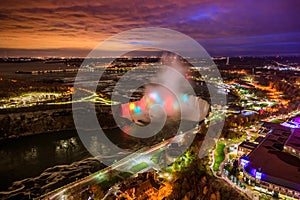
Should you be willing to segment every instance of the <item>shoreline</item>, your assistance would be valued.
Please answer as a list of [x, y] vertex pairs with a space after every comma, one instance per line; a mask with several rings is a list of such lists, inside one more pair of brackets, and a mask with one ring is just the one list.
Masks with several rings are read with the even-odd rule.
[[[70, 105], [51, 106], [47, 105], [43, 106], [36, 106], [28, 108], [22, 108], [1, 110], [0, 113], [0, 141], [7, 140], [16, 139], [22, 137], [27, 137], [32, 135], [36, 135], [50, 133], [48, 134], [64, 131], [76, 131], [76, 126], [75, 128], [74, 122], [71, 103]], [[101, 128], [108, 131], [117, 127], [112, 117], [111, 110], [111, 106], [103, 105], [98, 105], [84, 104], [81, 108], [84, 114], [89, 112], [86, 105], [90, 108], [96, 108], [97, 112], [99, 123], [107, 125]]]

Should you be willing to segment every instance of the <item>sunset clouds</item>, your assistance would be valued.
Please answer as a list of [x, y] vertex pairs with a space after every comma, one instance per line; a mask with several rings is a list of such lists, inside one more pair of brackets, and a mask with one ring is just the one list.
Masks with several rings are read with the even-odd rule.
[[1, 25], [0, 34], [0, 56], [23, 54], [46, 55], [50, 50], [51, 54], [81, 55], [83, 56], [100, 42], [117, 33], [134, 28], [154, 26], [173, 29], [191, 36], [203, 45], [212, 55], [254, 55], [277, 54], [296, 54], [300, 52], [300, 6], [300, 2], [296, 0], [270, 0], [254, 1], [250, 0], [222, 1], [171, 1], [120, 1], [98, 1], [67, 0], [63, 1], [9, 0], [2, 0], [0, 4], [0, 21]]

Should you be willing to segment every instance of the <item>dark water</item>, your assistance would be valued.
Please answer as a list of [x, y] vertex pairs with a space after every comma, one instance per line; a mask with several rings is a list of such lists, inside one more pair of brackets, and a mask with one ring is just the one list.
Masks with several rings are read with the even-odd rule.
[[[76, 131], [61, 132], [37, 135], [8, 140], [4, 141], [0, 141], [0, 191], [8, 188], [15, 181], [17, 181], [32, 177], [36, 177], [49, 168], [53, 168], [54, 166], [67, 165], [77, 162], [79, 162], [92, 157], [90, 153], [86, 149], [82, 143]], [[117, 145], [123, 142], [126, 142], [128, 136], [119, 129], [112, 129], [114, 130], [105, 131], [109, 139]]]
[[[8, 140], [0, 142], [0, 200], [2, 196], [6, 199], [28, 199], [29, 191], [32, 197], [37, 197], [48, 192], [78, 179], [86, 176], [105, 167], [105, 165], [95, 158], [86, 150], [78, 136], [76, 131], [70, 131], [68, 132], [63, 132], [43, 134]], [[130, 132], [132, 137], [125, 133], [120, 129], [105, 130], [106, 137], [114, 144], [131, 152], [141, 148], [141, 147], [153, 145], [162, 140], [162, 136], [170, 137], [176, 132], [177, 126], [167, 122], [161, 131], [155, 136], [144, 139], [136, 139], [138, 133], [133, 125], [125, 125], [123, 130]], [[113, 161], [121, 159], [128, 155], [128, 153], [116, 152], [111, 152], [112, 147], [102, 143], [98, 138], [93, 136], [98, 132], [90, 131], [86, 132], [90, 147], [94, 148], [101, 151], [101, 159]], [[186, 122], [189, 128], [194, 127], [194, 123]]]
[[[90, 153], [86, 150], [76, 132], [77, 131], [70, 131], [68, 132], [62, 132], [37, 135], [3, 141], [0, 142], [0, 199], [28, 199], [30, 194], [31, 198], [34, 198], [81, 178], [85, 177], [90, 174], [107, 167], [96, 158], [92, 157]], [[155, 136], [142, 142], [128, 135], [119, 129], [114, 129], [110, 130], [105, 130], [106, 137], [113, 143], [123, 149], [134, 151], [146, 145], [147, 146], [155, 144], [162, 139]], [[128, 153], [117, 152], [112, 154], [111, 150], [111, 146], [104, 145], [98, 138], [92, 137], [96, 132], [87, 131], [87, 136], [91, 146], [101, 150], [102, 159], [113, 161], [121, 159], [128, 155]], [[164, 133], [175, 133], [175, 128], [170, 125], [166, 125], [159, 134], [164, 135]], [[135, 129], [130, 125], [126, 125], [122, 127], [134, 135]], [[189, 125], [194, 126], [194, 122]], [[88, 136], [90, 133], [91, 137]]]
[[6, 189], [14, 181], [20, 180], [25, 178], [38, 176], [41, 173], [47, 168], [57, 165], [69, 164], [76, 161], [82, 160], [91, 156], [82, 144], [75, 131], [71, 131], [69, 132], [63, 132], [30, 136], [22, 138], [0, 142], [0, 190]]

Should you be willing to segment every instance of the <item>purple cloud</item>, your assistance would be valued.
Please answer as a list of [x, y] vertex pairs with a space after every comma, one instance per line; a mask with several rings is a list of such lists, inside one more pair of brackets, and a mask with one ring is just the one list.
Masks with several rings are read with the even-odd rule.
[[300, 0], [262, 0], [258, 2], [248, 0], [220, 1], [222, 0], [192, 1], [185, 2], [179, 1], [157, 1], [151, 0], [146, 2], [136, 1], [119, 1], [115, 0], [104, 2], [92, 0], [87, 3], [79, 0], [59, 2], [33, 0], [26, 2], [19, 0], [3, 0], [0, 5], [1, 10], [0, 19], [1, 26], [0, 35], [0, 49], [38, 49], [37, 44], [41, 44], [40, 48], [51, 49], [68, 49], [68, 54], [72, 48], [86, 50], [91, 49], [103, 40], [112, 35], [133, 28], [155, 26], [170, 28], [184, 33], [196, 39], [213, 55], [249, 55], [299, 53], [300, 31], [300, 8]]

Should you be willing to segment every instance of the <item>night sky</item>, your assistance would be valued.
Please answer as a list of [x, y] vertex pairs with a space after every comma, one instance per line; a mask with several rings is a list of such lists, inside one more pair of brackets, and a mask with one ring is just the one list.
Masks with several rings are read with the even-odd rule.
[[[214, 1], [210, 0], [196, 1], [149, 1], [145, 2], [140, 0], [124, 1], [109, 0], [111, 1], [57, 0], [46, 1], [40, 0], [1, 0], [0, 5], [1, 10], [0, 15], [0, 56], [84, 56], [102, 41], [110, 36], [129, 29], [150, 26], [169, 28], [186, 34], [198, 41], [212, 56], [273, 55], [300, 55], [300, 0], [236, 0], [228, 1], [220, 0]], [[133, 35], [131, 41], [135, 43]]]

